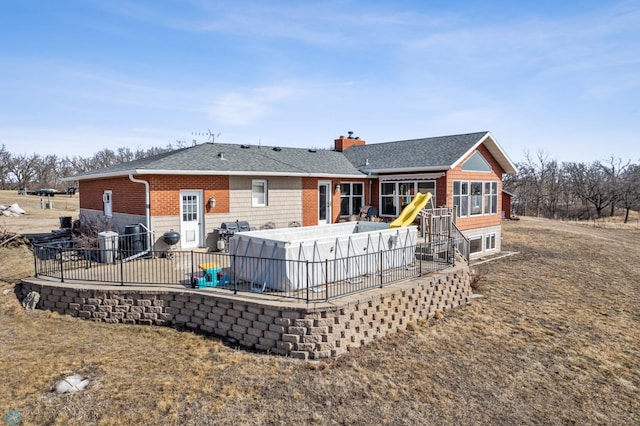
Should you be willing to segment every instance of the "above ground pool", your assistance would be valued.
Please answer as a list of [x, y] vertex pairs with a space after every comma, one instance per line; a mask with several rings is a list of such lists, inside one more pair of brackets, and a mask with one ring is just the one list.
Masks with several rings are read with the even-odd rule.
[[348, 222], [335, 224], [305, 227], [275, 229], [237, 233], [229, 240], [229, 253], [233, 256], [232, 279], [246, 281], [261, 286], [264, 290], [287, 291], [296, 290], [344, 280], [349, 280], [362, 275], [382, 273], [386, 270], [410, 265], [414, 263], [418, 232], [416, 226], [410, 226], [390, 229], [386, 223], [372, 222]]

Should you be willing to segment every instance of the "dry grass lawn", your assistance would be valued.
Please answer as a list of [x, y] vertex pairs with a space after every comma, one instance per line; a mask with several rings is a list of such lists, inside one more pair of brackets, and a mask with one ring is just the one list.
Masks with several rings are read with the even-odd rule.
[[[504, 225], [504, 248], [520, 254], [482, 264], [479, 293], [486, 296], [440, 320], [410, 325], [407, 330], [331, 361], [303, 362], [281, 357], [249, 353], [225, 346], [216, 339], [166, 328], [95, 323], [42, 311], [23, 311], [13, 293], [14, 281], [31, 273], [31, 257], [27, 249], [0, 250], [0, 416], [11, 409], [20, 411], [24, 424], [168, 424], [185, 425], [224, 424], [355, 424], [370, 425], [462, 424], [627, 425], [640, 423], [640, 231], [637, 227], [603, 228], [525, 218]], [[52, 391], [58, 379], [76, 371], [92, 379], [89, 388], [81, 393], [60, 395]]]
[[[0, 205], [9, 206], [16, 203], [28, 213], [22, 216], [4, 216], [0, 215], [0, 231], [5, 230], [22, 234], [50, 232], [53, 229], [58, 229], [60, 225], [59, 217], [64, 216], [70, 216], [73, 220], [78, 219], [79, 209], [79, 194], [73, 196], [59, 195], [50, 198], [30, 195], [18, 195], [16, 191], [10, 191], [4, 190], [0, 192]], [[53, 205], [53, 209], [41, 208], [41, 200], [46, 204], [49, 200]]]

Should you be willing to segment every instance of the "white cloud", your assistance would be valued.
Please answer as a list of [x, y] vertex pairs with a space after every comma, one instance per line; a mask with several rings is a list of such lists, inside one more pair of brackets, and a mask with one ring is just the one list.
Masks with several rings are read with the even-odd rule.
[[247, 93], [229, 92], [218, 96], [218, 99], [204, 109], [216, 122], [222, 125], [240, 126], [253, 124], [270, 114], [274, 113], [278, 106], [291, 101], [304, 95], [308, 91], [293, 86], [283, 85], [275, 85], [271, 86], [259, 87], [247, 91]]

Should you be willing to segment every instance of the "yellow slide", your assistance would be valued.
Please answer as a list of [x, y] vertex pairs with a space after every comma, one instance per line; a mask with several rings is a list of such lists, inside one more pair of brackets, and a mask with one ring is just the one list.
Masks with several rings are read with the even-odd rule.
[[424, 208], [432, 196], [432, 195], [429, 191], [425, 194], [418, 192], [412, 201], [404, 208], [399, 216], [395, 220], [390, 223], [389, 228], [393, 228], [404, 227], [411, 225], [414, 221], [419, 212]]

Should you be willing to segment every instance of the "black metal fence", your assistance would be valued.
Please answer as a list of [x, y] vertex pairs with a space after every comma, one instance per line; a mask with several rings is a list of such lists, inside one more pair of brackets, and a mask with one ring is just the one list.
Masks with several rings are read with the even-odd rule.
[[145, 250], [132, 254], [130, 245], [119, 248], [83, 248], [77, 241], [67, 241], [50, 244], [35, 244], [34, 249], [34, 264], [36, 276], [49, 277], [63, 281], [79, 281], [123, 285], [181, 285], [187, 288], [207, 288], [235, 292], [247, 292], [264, 293], [311, 302], [325, 301], [423, 275], [452, 266], [455, 262], [454, 252], [461, 242], [451, 238], [344, 258], [317, 261], [263, 258], [233, 255], [219, 252], [181, 251], [161, 251]]

